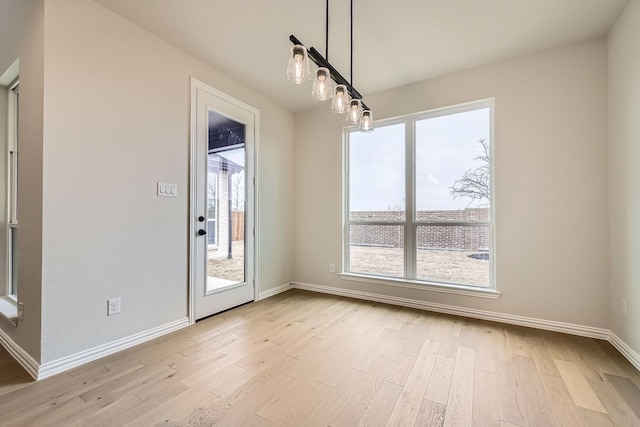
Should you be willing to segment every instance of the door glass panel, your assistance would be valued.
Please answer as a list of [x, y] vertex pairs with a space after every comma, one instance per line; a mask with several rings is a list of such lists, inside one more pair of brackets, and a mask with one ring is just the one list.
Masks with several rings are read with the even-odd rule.
[[207, 165], [207, 294], [245, 281], [245, 266], [244, 247], [245, 241], [244, 224], [246, 191], [245, 184], [245, 125], [234, 121], [213, 111], [209, 111], [209, 141]]

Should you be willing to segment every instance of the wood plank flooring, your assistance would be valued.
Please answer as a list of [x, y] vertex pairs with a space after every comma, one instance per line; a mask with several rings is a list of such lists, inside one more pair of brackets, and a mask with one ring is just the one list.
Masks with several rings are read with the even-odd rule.
[[0, 426], [144, 426], [163, 425], [186, 426], [488, 426], [640, 426], [640, 374], [608, 342], [307, 292], [294, 290], [220, 314], [193, 326], [36, 383], [22, 369], [4, 350], [0, 350]]

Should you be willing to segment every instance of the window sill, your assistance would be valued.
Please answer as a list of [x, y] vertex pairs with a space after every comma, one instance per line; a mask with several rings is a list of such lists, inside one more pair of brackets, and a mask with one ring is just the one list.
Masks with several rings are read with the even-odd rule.
[[16, 300], [8, 296], [2, 296], [0, 299], [0, 316], [5, 318], [15, 325], [17, 325], [18, 317], [18, 310]]
[[461, 285], [446, 284], [399, 279], [366, 275], [362, 274], [346, 273], [339, 273], [340, 278], [346, 280], [393, 286], [405, 288], [416, 289], [436, 292], [491, 299], [498, 299], [502, 293], [494, 289], [482, 288]]

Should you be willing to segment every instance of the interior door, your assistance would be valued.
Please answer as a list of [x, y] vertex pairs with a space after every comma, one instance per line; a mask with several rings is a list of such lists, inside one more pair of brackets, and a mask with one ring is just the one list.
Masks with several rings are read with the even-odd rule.
[[254, 163], [256, 110], [199, 82], [194, 82], [195, 114], [194, 132], [196, 141], [192, 141], [192, 238], [192, 299], [192, 320], [197, 320], [254, 300], [255, 296], [254, 265]]

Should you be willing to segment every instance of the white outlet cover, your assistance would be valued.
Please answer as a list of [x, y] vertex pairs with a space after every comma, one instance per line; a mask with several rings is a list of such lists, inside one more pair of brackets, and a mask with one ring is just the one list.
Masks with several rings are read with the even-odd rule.
[[119, 314], [121, 309], [120, 304], [120, 298], [114, 298], [108, 300], [108, 308], [107, 315], [109, 316], [117, 314]]

